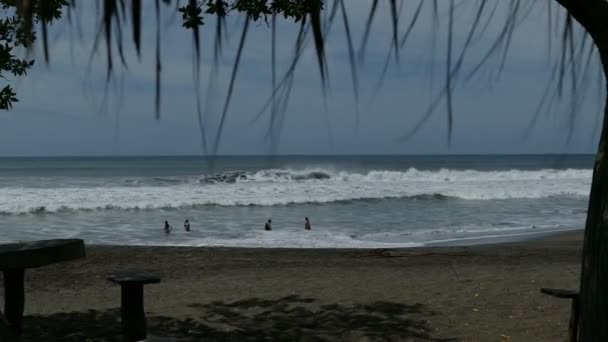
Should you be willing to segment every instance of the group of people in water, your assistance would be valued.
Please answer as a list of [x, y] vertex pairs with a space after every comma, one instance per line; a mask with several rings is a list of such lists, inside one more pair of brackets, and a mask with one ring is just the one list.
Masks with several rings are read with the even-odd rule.
[[[165, 235], [166, 234], [170, 234], [173, 229], [173, 227], [167, 222], [169, 221], [165, 221], [164, 228]], [[186, 232], [189, 232], [190, 230], [190, 224], [188, 219], [187, 218], [184, 222], [184, 228]]]
[[[165, 235], [166, 234], [170, 234], [173, 229], [173, 227], [167, 222], [169, 221], [165, 221], [164, 228]], [[304, 229], [307, 230], [311, 230], [311, 226], [310, 221], [308, 217], [305, 217]], [[272, 231], [272, 222], [269, 218], [265, 225], [264, 230], [267, 231]], [[189, 232], [191, 227], [188, 219], [187, 218], [184, 222], [184, 228], [186, 232]]]
[[[266, 223], [264, 229], [266, 231], [272, 231], [272, 222], [270, 218]], [[311, 230], [311, 225], [308, 217], [305, 217], [304, 229], [307, 230]]]

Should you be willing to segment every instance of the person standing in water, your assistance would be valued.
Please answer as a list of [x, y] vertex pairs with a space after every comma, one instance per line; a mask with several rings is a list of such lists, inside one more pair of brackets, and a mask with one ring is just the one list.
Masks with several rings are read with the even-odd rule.
[[190, 230], [190, 224], [188, 219], [186, 219], [184, 223], [184, 225], [185, 231], [189, 232]]
[[172, 230], [172, 225], [171, 227], [168, 223], [168, 221], [165, 221], [165, 222], [164, 228], [165, 234], [169, 234]]
[[269, 219], [265, 225], [265, 231], [271, 231], [272, 229], [271, 224], [271, 220]]
[[311, 230], [311, 227], [310, 222], [308, 218], [309, 217], [305, 217], [305, 230]]

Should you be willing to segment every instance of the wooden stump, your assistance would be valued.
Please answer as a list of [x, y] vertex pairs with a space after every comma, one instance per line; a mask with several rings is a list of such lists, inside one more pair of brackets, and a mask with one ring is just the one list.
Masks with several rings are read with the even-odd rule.
[[160, 283], [160, 277], [136, 274], [121, 274], [108, 277], [108, 280], [121, 285], [121, 321], [123, 336], [123, 340], [128, 342], [145, 340], [147, 334], [147, 327], [144, 309], [143, 292], [143, 286], [146, 284]]

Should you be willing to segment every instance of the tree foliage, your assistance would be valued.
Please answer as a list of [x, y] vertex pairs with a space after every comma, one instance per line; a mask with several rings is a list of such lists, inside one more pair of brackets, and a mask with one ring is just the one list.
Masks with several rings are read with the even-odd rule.
[[[448, 23], [445, 35], [447, 44], [445, 82], [412, 129], [404, 134], [405, 139], [418, 131], [435, 114], [444, 107], [448, 125], [448, 142], [450, 142], [454, 116], [453, 94], [457, 86], [467, 82], [493, 59], [500, 60], [492, 78], [498, 78], [504, 68], [516, 28], [523, 20], [527, 19], [534, 8], [546, 6], [549, 17], [549, 51], [553, 40], [561, 38], [561, 54], [557, 56], [549, 83], [532, 120], [531, 127], [542, 111], [552, 111], [552, 104], [568, 91], [572, 93], [570, 106], [566, 106], [573, 124], [577, 108], [589, 87], [589, 79], [596, 69], [588, 66], [595, 65], [595, 49], [585, 33], [579, 36], [569, 12], [563, 19], [552, 12], [556, 4], [569, 0], [528, 1], [524, 0], [469, 0], [461, 3], [451, 0], [441, 3], [437, 0], [372, 0], [363, 38], [358, 51], [353, 41], [347, 10], [349, 2], [341, 0], [154, 0], [156, 19], [156, 102], [156, 118], [160, 117], [162, 57], [160, 42], [160, 14], [163, 10], [161, 2], [182, 19], [182, 26], [191, 32], [193, 38], [195, 83], [196, 91], [200, 89], [201, 29], [210, 23], [215, 23], [214, 64], [218, 61], [222, 48], [222, 40], [225, 35], [225, 20], [228, 15], [243, 16], [246, 22], [240, 35], [246, 38], [249, 21], [263, 21], [270, 26], [272, 34], [272, 93], [256, 116], [256, 121], [265, 113], [270, 113], [270, 128], [278, 128], [291, 94], [293, 75], [303, 50], [303, 44], [311, 35], [315, 47], [323, 91], [327, 90], [329, 73], [325, 58], [325, 45], [333, 24], [341, 19], [346, 34], [358, 123], [359, 87], [357, 73], [364, 56], [374, 18], [383, 6], [390, 11], [391, 37], [392, 41], [376, 91], [380, 90], [392, 53], [398, 63], [400, 50], [404, 49], [412, 30], [419, 22], [421, 8], [432, 8], [433, 22], [438, 25], [441, 10]], [[138, 0], [104, 0], [96, 3], [101, 25], [97, 31], [93, 54], [104, 39], [107, 58], [107, 79], [111, 78], [115, 67], [114, 56], [117, 50], [122, 66], [126, 66], [123, 45], [128, 39], [122, 35], [123, 26], [131, 24], [133, 40], [138, 57], [141, 53], [141, 19], [145, 2]], [[48, 62], [48, 53], [46, 27], [52, 20], [60, 18], [66, 6], [69, 19], [71, 9], [87, 3], [75, 0], [32, 1], [22, 0], [0, 0], [4, 8], [16, 13], [15, 20], [22, 22], [21, 26], [32, 29], [31, 21], [40, 23], [45, 58]], [[277, 16], [300, 24], [302, 30], [294, 40], [294, 56], [288, 71], [281, 76], [276, 75], [275, 58], [275, 35]], [[465, 70], [465, 60], [474, 41], [485, 34], [491, 22], [496, 22], [499, 27], [494, 42], [470, 70]], [[467, 37], [463, 46], [458, 47], [452, 34], [457, 8], [469, 8], [475, 19], [465, 31]], [[201, 109], [201, 99], [196, 96], [204, 153], [217, 151], [218, 140], [209, 152]], [[221, 122], [227, 114], [239, 62], [235, 63]], [[246, 39], [242, 39], [243, 43], [239, 48], [235, 60], [239, 61]], [[405, 16], [403, 8], [413, 4], [409, 11], [414, 15]], [[502, 11], [506, 13], [504, 23], [497, 14]], [[221, 136], [222, 124], [216, 135]], [[435, 35], [444, 35], [435, 29]], [[400, 27], [407, 28], [400, 33]]]
[[62, 17], [62, 8], [68, 5], [67, 0], [41, 0], [31, 1], [31, 13], [27, 14], [23, 12], [23, 8], [20, 1], [16, 0], [0, 0], [0, 76], [6, 84], [0, 91], [0, 109], [7, 110], [11, 108], [14, 102], [18, 102], [15, 92], [10, 84], [10, 76], [16, 77], [26, 75], [28, 70], [35, 64], [33, 59], [17, 57], [17, 54], [21, 53], [30, 48], [36, 39], [35, 31], [32, 28], [33, 24], [43, 21], [45, 23], [44, 30], [46, 30], [46, 24], [59, 19]]

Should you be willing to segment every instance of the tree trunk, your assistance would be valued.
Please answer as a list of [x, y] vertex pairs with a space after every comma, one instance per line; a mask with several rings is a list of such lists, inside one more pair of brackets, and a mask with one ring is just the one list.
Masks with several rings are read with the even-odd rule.
[[[608, 102], [604, 114], [602, 131], [595, 162], [589, 201], [583, 248], [582, 269], [580, 287], [580, 341], [608, 341], [608, 154]], [[608, 59], [603, 55], [605, 66]]]
[[[600, 138], [594, 166], [585, 230], [580, 285], [580, 312], [579, 341], [589, 342], [600, 341], [608, 341], [608, 99], [607, 99]], [[556, 0], [586, 29], [593, 39], [600, 54], [605, 76], [608, 80], [608, 27], [605, 23], [608, 19], [608, 3], [604, 0]]]
[[[589, 342], [594, 341], [608, 341], [608, 100], [607, 98], [599, 144], [595, 160], [585, 228], [580, 286], [580, 318], [579, 341]], [[608, 27], [604, 24], [608, 17], [608, 4], [603, 0], [557, 0], [567, 2], [571, 6], [565, 6], [574, 17], [591, 35], [599, 51], [605, 76], [608, 80]]]

